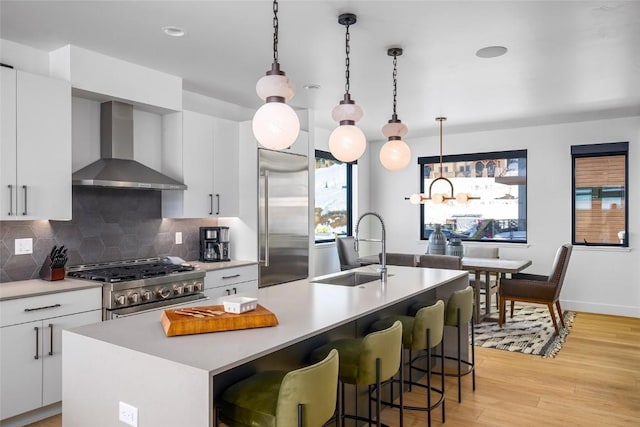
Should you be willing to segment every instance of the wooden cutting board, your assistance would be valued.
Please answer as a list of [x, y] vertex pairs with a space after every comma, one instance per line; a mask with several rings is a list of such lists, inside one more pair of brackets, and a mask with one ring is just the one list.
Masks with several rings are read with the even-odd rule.
[[258, 304], [255, 310], [240, 314], [228, 313], [224, 311], [224, 306], [220, 305], [193, 307], [187, 307], [176, 309], [170, 309], [162, 311], [161, 322], [166, 336], [175, 336], [244, 329], [266, 327], [274, 326], [278, 325], [277, 317], [270, 311]]

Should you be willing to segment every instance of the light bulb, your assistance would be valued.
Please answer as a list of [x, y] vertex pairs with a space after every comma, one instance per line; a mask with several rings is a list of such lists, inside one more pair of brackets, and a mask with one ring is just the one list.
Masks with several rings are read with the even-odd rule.
[[463, 204], [468, 202], [469, 200], [469, 194], [467, 193], [458, 193], [456, 196], [456, 202]]
[[423, 201], [423, 194], [421, 194], [415, 193], [411, 195], [409, 199], [410, 203], [415, 204], [421, 204]]
[[437, 204], [441, 204], [444, 203], [445, 199], [445, 198], [444, 194], [438, 193], [434, 194], [433, 193], [431, 200], [432, 198], [433, 203]]
[[331, 154], [337, 159], [346, 163], [354, 161], [361, 157], [366, 148], [366, 138], [363, 132], [356, 125], [340, 125], [332, 132], [329, 138], [329, 146]]
[[298, 136], [300, 128], [299, 118], [293, 109], [288, 105], [282, 102], [268, 102], [261, 106], [256, 112], [253, 118], [252, 127], [254, 135], [258, 142], [267, 149], [280, 150], [289, 147], [294, 143]]
[[411, 159], [411, 152], [409, 146], [402, 140], [390, 140], [383, 145], [379, 154], [380, 161], [385, 168], [391, 171], [396, 171], [405, 168], [409, 163]]

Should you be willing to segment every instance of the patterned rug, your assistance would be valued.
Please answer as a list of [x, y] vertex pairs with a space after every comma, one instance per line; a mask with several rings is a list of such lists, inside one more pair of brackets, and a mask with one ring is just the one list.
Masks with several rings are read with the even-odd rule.
[[498, 325], [496, 319], [490, 319], [475, 326], [475, 345], [477, 346], [535, 355], [539, 355], [544, 358], [555, 357], [560, 350], [572, 326], [576, 313], [569, 311], [563, 311], [565, 325], [564, 329], [557, 318], [560, 329], [560, 336], [556, 336], [549, 312], [547, 307], [543, 305], [528, 305], [516, 303], [513, 318], [509, 318], [509, 305], [507, 304], [506, 322], [501, 329]]

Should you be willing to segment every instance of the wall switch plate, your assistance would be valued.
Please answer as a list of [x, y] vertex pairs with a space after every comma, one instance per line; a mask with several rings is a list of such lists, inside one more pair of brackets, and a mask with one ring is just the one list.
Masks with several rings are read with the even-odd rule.
[[32, 254], [33, 252], [33, 239], [31, 238], [24, 238], [22, 239], [15, 239], [15, 253], [16, 255], [27, 254]]
[[132, 406], [121, 401], [119, 403], [119, 421], [124, 423], [133, 427], [138, 427], [138, 408]]
[[182, 236], [182, 232], [176, 232], [175, 235], [175, 244], [181, 244], [183, 243]]

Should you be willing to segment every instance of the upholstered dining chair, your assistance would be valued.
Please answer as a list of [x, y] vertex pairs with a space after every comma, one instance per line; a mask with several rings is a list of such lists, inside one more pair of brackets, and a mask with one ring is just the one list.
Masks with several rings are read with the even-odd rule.
[[[499, 248], [495, 247], [477, 246], [470, 246], [468, 245], [464, 247], [464, 256], [472, 258], [486, 258], [499, 259]], [[500, 277], [500, 273], [491, 273], [487, 271], [481, 279], [481, 284], [480, 288], [483, 290], [483, 293], [489, 292], [490, 296], [498, 293], [498, 289]], [[475, 280], [475, 274], [471, 274], [469, 278], [472, 287]], [[499, 310], [499, 301], [496, 296], [496, 309]]]
[[[386, 253], [386, 265], [404, 266], [415, 267], [416, 265], [416, 257], [414, 254], [396, 253]], [[383, 254], [379, 253], [379, 259], [382, 263], [382, 255]]]
[[361, 265], [358, 260], [359, 256], [358, 252], [355, 249], [355, 240], [353, 236], [347, 236], [345, 237], [336, 237], [336, 246], [341, 270], [343, 271], [360, 267]]
[[448, 255], [426, 254], [428, 255], [421, 255], [418, 260], [417, 267], [430, 268], [435, 268], [456, 270], [460, 270], [462, 266], [460, 257], [456, 256]]
[[558, 316], [563, 327], [565, 326], [559, 299], [560, 294], [566, 273], [572, 249], [572, 245], [568, 244], [564, 244], [557, 251], [551, 272], [549, 276], [522, 273], [515, 274], [509, 279], [505, 278], [501, 279], [499, 294], [499, 326], [504, 325], [506, 314], [506, 301], [511, 301], [510, 313], [513, 318], [514, 305], [514, 301], [534, 303], [547, 305], [552, 319], [556, 334], [559, 335], [559, 330], [554, 311], [554, 303], [558, 312]]

